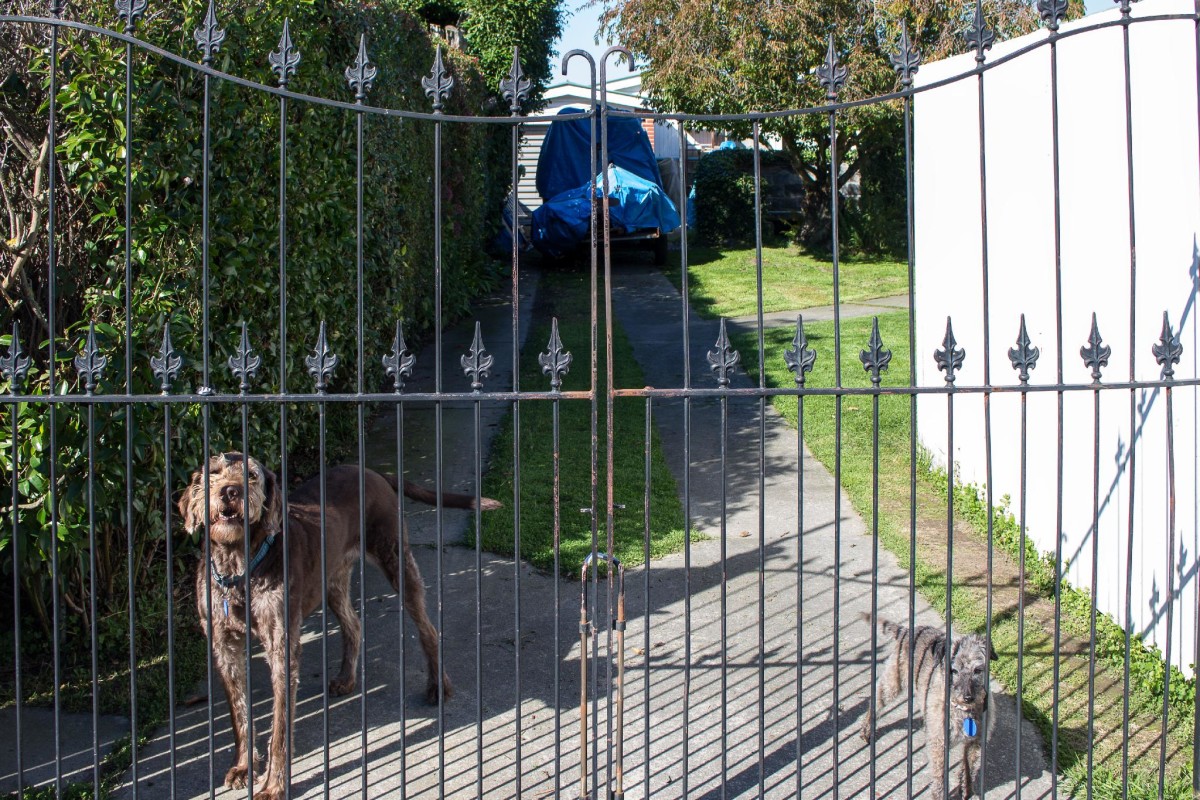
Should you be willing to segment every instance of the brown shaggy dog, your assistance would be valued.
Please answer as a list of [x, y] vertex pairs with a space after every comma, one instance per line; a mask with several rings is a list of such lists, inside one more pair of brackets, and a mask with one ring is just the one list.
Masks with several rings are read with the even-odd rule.
[[[245, 532], [249, 529], [251, 629], [265, 647], [273, 691], [273, 722], [267, 761], [258, 796], [266, 800], [283, 798], [291, 740], [285, 708], [294, 710], [298, 683], [302, 619], [320, 607], [323, 594], [340, 623], [344, 639], [341, 670], [328, 686], [331, 694], [342, 695], [354, 690], [361, 629], [348, 593], [351, 572], [359, 557], [359, 479], [363, 481], [366, 557], [383, 571], [398, 591], [402, 556], [404, 565], [404, 604], [417, 627], [428, 665], [427, 700], [438, 702], [438, 635], [425, 610], [424, 583], [409, 547], [406, 529], [398, 523], [397, 478], [347, 465], [328, 469], [325, 475], [326, 584], [322, 586], [320, 568], [321, 525], [320, 478], [311, 479], [288, 494], [288, 541], [282, 539], [284, 510], [276, 477], [256, 460], [235, 452], [210, 458], [207, 498], [203, 471], [195, 472], [178, 505], [189, 533], [204, 527], [207, 518], [212, 560], [198, 564], [196, 583], [199, 615], [227, 696], [235, 741], [235, 762], [225, 777], [225, 786], [239, 788], [246, 786], [253, 747], [247, 736], [245, 575], [247, 571]], [[436, 504], [436, 494], [405, 481], [404, 495], [424, 503]], [[444, 507], [475, 509], [474, 497], [444, 492]], [[289, 573], [289, 615], [285, 617], [283, 576], [285, 548]], [[443, 674], [439, 685], [444, 698], [453, 693], [449, 679]], [[497, 501], [485, 498], [478, 505], [484, 510], [500, 507]], [[290, 622], [290, 635], [285, 638], [285, 618]]]

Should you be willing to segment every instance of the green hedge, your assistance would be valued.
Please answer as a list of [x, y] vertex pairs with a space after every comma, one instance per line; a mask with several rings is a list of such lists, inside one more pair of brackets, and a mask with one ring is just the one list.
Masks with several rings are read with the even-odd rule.
[[[755, 235], [754, 152], [749, 149], [715, 149], [700, 160], [696, 168], [695, 189], [696, 229], [702, 242], [714, 245], [754, 242]], [[770, 151], [760, 151], [760, 168], [763, 173], [770, 167], [788, 168], [786, 159], [781, 154]], [[765, 199], [768, 180], [764, 173], [761, 181]]]
[[[279, 330], [279, 99], [266, 93], [213, 79], [211, 101], [211, 384], [220, 392], [237, 392], [227, 366], [243, 320], [262, 363], [251, 392], [278, 391], [281, 355], [286, 361], [289, 391], [313, 390], [304, 366], [322, 320], [328, 323], [330, 348], [341, 357], [328, 391], [354, 391], [356, 374], [356, 114], [293, 100], [288, 103], [287, 347], [281, 354]], [[200, 407], [171, 406], [171, 473], [167, 475], [163, 408], [139, 407], [134, 410], [133, 517], [126, 520], [125, 412], [122, 406], [95, 405], [92, 425], [80, 406], [59, 406], [53, 455], [47, 404], [28, 404], [18, 410], [20, 573], [26, 630], [22, 650], [28, 666], [48, 647], [52, 596], [49, 459], [57, 464], [59, 592], [64, 604], [60, 641], [88, 635], [89, 556], [96, 558], [102, 663], [127, 647], [126, 580], [135, 580], [139, 593], [160, 592], [164, 575], [164, 488], [177, 493], [201, 462], [203, 445]], [[62, 28], [58, 95], [58, 349], [57, 386], [50, 387], [45, 363], [47, 332], [31, 302], [7, 307], [0, 330], [8, 331], [15, 316], [35, 362], [25, 386], [35, 393], [80, 391], [72, 362], [92, 321], [109, 364], [96, 393], [124, 392], [124, 44], [101, 36]], [[133, 60], [133, 392], [158, 392], [149, 364], [168, 321], [174, 346], [186, 361], [172, 392], [196, 392], [201, 386], [201, 209], [203, 77], [190, 69], [135, 48]], [[435, 50], [423, 24], [401, 11], [399, 2], [225, 0], [218, 20], [228, 35], [213, 66], [223, 71], [274, 86], [266, 55], [276, 49], [285, 15], [301, 60], [290, 89], [315, 96], [351, 101], [343, 70], [355, 59], [359, 32], [367, 30], [370, 56], [380, 69], [369, 104], [425, 112], [431, 108], [419, 81], [430, 72]], [[364, 340], [366, 389], [382, 388], [386, 380], [380, 359], [390, 346], [396, 320], [403, 318], [411, 341], [434, 324], [433, 123], [368, 115], [365, 119]], [[482, 251], [507, 189], [509, 128], [502, 126], [443, 123], [443, 310], [447, 319], [466, 313], [471, 299], [494, 285], [499, 272]], [[0, 102], [26, 116], [31, 130], [45, 130], [49, 81], [48, 29], [13, 25], [0, 28], [0, 37], [29, 55], [27, 67], [0, 87]], [[199, 59], [193, 37], [208, 4], [199, 0], [152, 4], [136, 35], [170, 52]], [[457, 80], [445, 112], [477, 116], [500, 111], [471, 58], [448, 52], [447, 68]], [[288, 421], [289, 478], [310, 475], [317, 469], [317, 409], [293, 405]], [[11, 582], [11, 406], [3, 406], [0, 439], [0, 568]], [[281, 452], [277, 406], [252, 405], [246, 414], [250, 450], [275, 465]], [[355, 408], [332, 404], [326, 422], [330, 461], [354, 455], [357, 441]], [[237, 405], [213, 405], [211, 449], [241, 449], [242, 411]], [[113, 29], [121, 28], [110, 3], [84, 4], [72, 17]], [[36, 298], [46, 299], [45, 242], [27, 276]], [[94, 449], [91, 468], [96, 546], [89, 547], [88, 428]], [[68, 669], [85, 666], [89, 648], [64, 649]], [[133, 530], [135, 575], [126, 575], [127, 530]], [[162, 647], [161, 631], [144, 631], [138, 648]], [[196, 542], [179, 538], [177, 552], [189, 563]], [[26, 178], [32, 171], [10, 166], [5, 180]], [[0, 611], [12, 619], [11, 593], [5, 592]]]

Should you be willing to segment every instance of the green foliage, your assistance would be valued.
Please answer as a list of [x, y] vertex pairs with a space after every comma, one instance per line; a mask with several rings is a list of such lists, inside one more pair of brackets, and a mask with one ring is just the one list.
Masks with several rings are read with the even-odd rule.
[[695, 186], [696, 229], [701, 242], [717, 245], [729, 242], [753, 242], [755, 238], [755, 190], [753, 174], [753, 152], [745, 149], [725, 149], [711, 152], [701, 159], [696, 167]]
[[551, 61], [554, 43], [562, 33], [564, 16], [562, 0], [399, 0], [402, 7], [434, 26], [459, 26], [465, 38], [464, 53], [474, 58], [487, 86], [497, 94], [500, 81], [506, 77], [511, 69], [514, 47], [518, 47], [523, 73], [533, 81], [525, 111], [539, 107], [543, 91], [556, 71]]
[[[755, 218], [754, 151], [747, 149], [719, 149], [706, 154], [697, 164], [695, 182], [696, 228], [701, 241], [708, 244], [751, 243], [755, 241]], [[760, 187], [765, 228], [768, 214], [773, 209], [787, 214], [799, 210], [784, 206], [789, 201], [771, 192], [772, 176], [782, 176], [792, 168], [787, 158], [779, 152], [763, 150], [759, 152]]]
[[[378, 359], [389, 349], [396, 319], [404, 319], [410, 339], [433, 326], [435, 269], [443, 276], [442, 313], [448, 318], [466, 313], [471, 298], [494, 284], [497, 272], [481, 251], [506, 188], [508, 127], [443, 123], [441, 172], [443, 243], [440, 264], [434, 255], [434, 123], [363, 114], [362, 375], [357, 374], [356, 154], [358, 114], [299, 101], [287, 101], [286, 325], [281, 326], [279, 221], [280, 99], [258, 90], [210, 79], [209, 340], [203, 338], [202, 153], [206, 81], [194, 70], [135, 48], [132, 65], [133, 100], [131, 293], [132, 327], [125, 325], [125, 45], [102, 36], [60, 28], [57, 97], [58, 225], [55, 290], [57, 365], [52, 381], [46, 361], [48, 330], [36, 300], [49, 296], [44, 240], [30, 275], [30, 299], [9, 307], [0, 328], [7, 331], [15, 314], [34, 362], [25, 386], [33, 394], [81, 392], [71, 361], [94, 320], [100, 349], [109, 361], [96, 393], [156, 394], [160, 387], [149, 366], [167, 322], [184, 366], [171, 392], [197, 394], [206, 386], [236, 394], [238, 384], [225, 364], [237, 345], [239, 322], [247, 322], [252, 349], [263, 358], [250, 392], [312, 391], [303, 358], [312, 350], [320, 321], [328, 321], [330, 348], [341, 357], [329, 392], [380, 389], [386, 380]], [[285, 440], [278, 405], [228, 405], [123, 406], [32, 403], [16, 408], [17, 462], [13, 460], [10, 409], [0, 436], [0, 475], [18, 477], [17, 562], [11, 535], [0, 541], [0, 571], [18, 570], [27, 629], [22, 651], [34, 665], [49, 652], [54, 585], [48, 561], [56, 548], [59, 565], [60, 642], [98, 637], [101, 663], [117, 663], [128, 648], [127, 580], [144, 592], [162, 592], [166, 534], [174, 497], [208, 450], [247, 449], [274, 465], [286, 448], [290, 481], [316, 472], [321, 425], [329, 443], [327, 462], [351, 456], [357, 443], [357, 409], [337, 403], [320, 415], [312, 404], [288, 406]], [[213, 67], [273, 86], [266, 54], [276, 49], [284, 15], [302, 59], [289, 89], [319, 97], [352, 100], [343, 72], [356, 56], [358, 33], [367, 30], [370, 55], [380, 72], [368, 102], [389, 108], [430, 111], [420, 80], [433, 62], [433, 46], [422, 23], [401, 12], [398, 0], [370, 4], [238, 0], [219, 7], [227, 37]], [[5, 26], [3, 32], [28, 58], [5, 84], [0, 106], [26, 114], [23, 130], [46, 130], [50, 68], [47, 29]], [[206, 11], [206, 0], [184, 0], [154, 9], [137, 36], [170, 52], [198, 59], [192, 35]], [[457, 80], [445, 112], [479, 117], [495, 92], [466, 57], [451, 52], [447, 67]], [[113, 29], [120, 26], [110, 3], [79, 7], [77, 19]], [[66, 671], [86, 670], [89, 647], [63, 649]], [[175, 522], [178, 558], [189, 559], [196, 540], [183, 538]], [[161, 636], [134, 643], [135, 648], [162, 648]], [[6, 116], [1, 130], [15, 138], [19, 127]], [[0, 501], [6, 519], [12, 514], [7, 485]], [[201, 370], [206, 345], [210, 352], [208, 381]], [[126, 334], [130, 345], [129, 386], [125, 377]], [[94, 622], [87, 607], [94, 593], [99, 609]]]
[[[815, 78], [817, 70], [825, 64], [830, 33], [839, 64], [846, 69], [845, 83], [837, 90], [837, 102], [855, 101], [886, 94], [898, 88], [898, 78], [888, 58], [896, 52], [902, 22], [906, 23], [912, 43], [928, 63], [968, 49], [962, 33], [973, 17], [974, 5], [904, 0], [824, 0], [820, 2], [767, 3], [756, 0], [616, 0], [603, 4], [602, 22], [606, 31], [631, 50], [640, 63], [647, 64], [642, 84], [655, 111], [706, 115], [735, 115], [821, 107], [828, 102], [827, 87]], [[797, 173], [805, 183], [806, 210], [798, 231], [804, 245], [829, 249], [830, 211], [833, 201], [848, 205], [839, 192], [871, 161], [886, 169], [872, 140], [876, 125], [895, 126], [899, 105], [874, 103], [841, 108], [836, 115], [836, 153], [830, 146], [831, 121], [827, 114], [795, 114], [763, 119], [762, 133], [777, 137]], [[1001, 40], [1026, 33], [1039, 27], [1034, 0], [988, 0], [985, 11], [988, 26]], [[880, 196], [886, 207], [869, 210], [866, 227], [859, 230], [864, 247], [897, 252], [888, 241], [896, 235], [889, 221], [898, 199]], [[751, 123], [721, 120], [706, 123], [716, 129], [729, 129], [739, 136], [749, 136]], [[863, 180], [887, 189], [884, 171]], [[1071, 1], [1068, 17], [1082, 16], [1082, 2]], [[842, 245], [855, 244], [852, 229], [846, 228]], [[831, 172], [837, 172], [837, 188], [830, 187]]]
[[859, 160], [859, 195], [855, 200], [846, 202], [844, 219], [850, 247], [856, 252], [901, 257], [907, 252], [907, 196], [903, 120], [899, 114], [884, 116], [862, 133], [857, 149]]

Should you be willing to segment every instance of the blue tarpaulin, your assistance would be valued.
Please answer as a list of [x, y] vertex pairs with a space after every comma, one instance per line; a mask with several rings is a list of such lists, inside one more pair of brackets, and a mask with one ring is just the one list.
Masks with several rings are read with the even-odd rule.
[[[582, 187], [595, 177], [589, 152], [593, 119], [583, 118], [553, 121], [542, 144], [538, 162], [536, 185], [539, 195], [545, 200], [553, 199], [565, 191]], [[661, 190], [662, 181], [650, 141], [638, 118], [624, 117], [608, 117], [608, 162], [656, 184]], [[600, 132], [597, 127], [596, 144], [596, 169], [607, 165], [600, 164]], [[568, 107], [559, 111], [559, 115], [585, 113], [584, 108]]]
[[[545, 203], [532, 214], [532, 241], [537, 248], [552, 256], [560, 256], [589, 239], [591, 207], [589, 191], [594, 185], [597, 199], [602, 194], [602, 175], [591, 175], [592, 160], [589, 154], [592, 119], [553, 121], [543, 143], [538, 163], [537, 188]], [[657, 163], [650, 142], [638, 119], [614, 117], [608, 119], [610, 220], [615, 232], [624, 233], [657, 229], [664, 235], [680, 226], [679, 213], [664, 191]], [[569, 107], [561, 110], [559, 114], [580, 114], [582, 109]]]
[[[681, 224], [678, 212], [661, 187], [618, 166], [611, 166], [608, 171], [610, 207], [610, 221], [613, 231], [618, 234], [657, 228], [664, 234], [674, 231]], [[595, 182], [562, 193], [533, 211], [532, 218], [532, 241], [538, 249], [552, 256], [561, 256], [589, 238], [589, 222], [591, 210], [589, 188], [594, 185], [595, 197], [600, 198], [603, 192], [602, 177], [598, 176]]]

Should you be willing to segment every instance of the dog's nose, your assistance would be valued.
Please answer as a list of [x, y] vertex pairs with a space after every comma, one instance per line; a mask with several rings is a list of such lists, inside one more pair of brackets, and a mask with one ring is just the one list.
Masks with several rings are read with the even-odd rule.
[[227, 503], [232, 503], [237, 501], [240, 496], [240, 491], [237, 487], [231, 486], [226, 486], [221, 489], [220, 494], [221, 500]]

